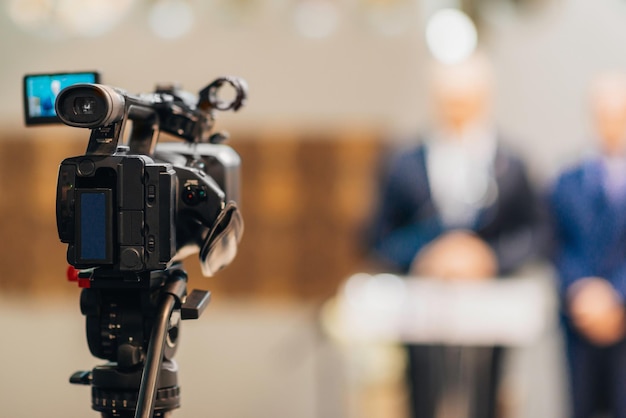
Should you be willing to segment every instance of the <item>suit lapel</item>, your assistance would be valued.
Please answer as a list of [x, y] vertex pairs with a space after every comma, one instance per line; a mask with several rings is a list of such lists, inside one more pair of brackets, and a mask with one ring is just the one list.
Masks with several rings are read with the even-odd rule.
[[426, 158], [426, 145], [421, 145], [417, 153], [417, 165], [419, 172], [419, 178], [424, 179], [423, 189], [420, 184], [419, 189], [424, 191], [417, 198], [415, 215], [418, 221], [422, 221], [426, 220], [431, 221], [435, 220], [440, 223], [439, 217], [432, 198], [431, 185], [428, 174]]
[[500, 209], [500, 204], [503, 191], [509, 181], [510, 165], [509, 160], [498, 145], [495, 152], [492, 177], [493, 183], [490, 187], [489, 193], [493, 195], [488, 200], [487, 205], [480, 209], [476, 217], [474, 225], [474, 230], [481, 230], [495, 219]]

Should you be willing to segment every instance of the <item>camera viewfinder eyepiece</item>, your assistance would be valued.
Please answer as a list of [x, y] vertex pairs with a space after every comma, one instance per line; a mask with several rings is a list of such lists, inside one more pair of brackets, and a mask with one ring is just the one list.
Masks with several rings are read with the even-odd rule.
[[75, 127], [90, 128], [92, 129], [101, 126], [107, 126], [119, 121], [124, 117], [126, 105], [124, 95], [113, 88], [105, 85], [87, 84], [77, 84], [66, 88], [59, 93], [55, 105], [56, 112], [61, 121], [67, 125]]

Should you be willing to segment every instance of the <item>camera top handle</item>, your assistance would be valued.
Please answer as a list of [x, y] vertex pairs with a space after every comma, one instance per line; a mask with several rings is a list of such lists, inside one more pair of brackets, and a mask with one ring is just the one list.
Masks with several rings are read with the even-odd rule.
[[[91, 155], [113, 155], [116, 151], [127, 120], [132, 120], [132, 127], [128, 141], [129, 150], [131, 154], [153, 155], [160, 130], [191, 143], [221, 142], [227, 137], [221, 133], [211, 134], [215, 121], [215, 110], [225, 111], [230, 110], [236, 111], [244, 105], [247, 98], [247, 85], [244, 80], [236, 77], [220, 77], [200, 91], [198, 97], [184, 91], [175, 86], [158, 87], [155, 93], [136, 96], [119, 89], [97, 84], [79, 84], [68, 87], [59, 93], [55, 105], [57, 113], [62, 122], [70, 126], [88, 128], [92, 129], [86, 154]], [[218, 94], [224, 85], [228, 85], [236, 92], [233, 100], [222, 100]]]

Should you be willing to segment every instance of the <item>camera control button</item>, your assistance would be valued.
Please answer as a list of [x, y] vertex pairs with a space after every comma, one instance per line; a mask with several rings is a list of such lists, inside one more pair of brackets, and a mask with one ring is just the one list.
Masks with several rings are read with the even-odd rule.
[[200, 201], [202, 201], [206, 200], [208, 194], [205, 186], [201, 186], [198, 190], [197, 194]]
[[156, 186], [154, 185], [148, 185], [147, 190], [147, 201], [150, 203], [154, 203], [154, 202], [156, 198]]
[[183, 191], [182, 196], [183, 201], [187, 204], [190, 205], [196, 205], [198, 202], [198, 192], [197, 187], [193, 186], [186, 186]]
[[89, 159], [84, 159], [79, 163], [78, 168], [78, 173], [83, 176], [88, 176], [92, 175], [95, 171], [95, 165], [93, 161]]
[[135, 268], [140, 267], [142, 258], [140, 252], [135, 248], [125, 248], [121, 253], [121, 265], [126, 268], [131, 269]]

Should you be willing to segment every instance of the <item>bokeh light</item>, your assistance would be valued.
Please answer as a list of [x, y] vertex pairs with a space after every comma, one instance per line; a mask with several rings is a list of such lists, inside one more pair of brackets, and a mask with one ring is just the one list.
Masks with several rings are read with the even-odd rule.
[[477, 46], [477, 31], [475, 26], [471, 19], [459, 9], [450, 8], [437, 11], [429, 18], [426, 28], [426, 39], [429, 50], [437, 60], [447, 64], [451, 64], [459, 62], [468, 57], [474, 52]]

